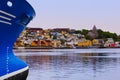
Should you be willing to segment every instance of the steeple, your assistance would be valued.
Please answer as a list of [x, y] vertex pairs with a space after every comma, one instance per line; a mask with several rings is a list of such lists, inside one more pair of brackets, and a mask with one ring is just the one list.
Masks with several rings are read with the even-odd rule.
[[92, 31], [93, 33], [98, 34], [96, 26], [94, 24]]
[[93, 39], [94, 39], [98, 37], [98, 32], [96, 26], [94, 24], [93, 29], [87, 34]]

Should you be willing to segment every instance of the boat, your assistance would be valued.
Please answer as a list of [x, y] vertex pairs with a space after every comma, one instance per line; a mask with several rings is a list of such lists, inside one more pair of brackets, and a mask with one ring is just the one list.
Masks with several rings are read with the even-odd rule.
[[13, 49], [13, 45], [16, 40], [19, 36], [21, 32], [25, 29], [28, 23], [34, 18], [35, 14], [35, 12], [32, 6], [25, 0], [0, 0], [0, 80], [26, 80], [29, 70], [29, 68], [27, 64], [22, 60], [15, 56], [12, 50]]

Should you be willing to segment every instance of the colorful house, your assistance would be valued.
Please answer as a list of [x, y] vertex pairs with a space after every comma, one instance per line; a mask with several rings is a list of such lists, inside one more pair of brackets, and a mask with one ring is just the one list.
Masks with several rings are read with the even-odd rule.
[[78, 41], [78, 46], [81, 47], [88, 47], [92, 46], [92, 41], [84, 39], [85, 40]]
[[93, 46], [99, 46], [100, 44], [98, 39], [93, 39], [92, 42]]
[[104, 45], [104, 47], [115, 47], [115, 44], [113, 39], [112, 38], [108, 38]]
[[52, 47], [56, 48], [61, 46], [61, 42], [58, 40], [53, 40], [52, 43]]

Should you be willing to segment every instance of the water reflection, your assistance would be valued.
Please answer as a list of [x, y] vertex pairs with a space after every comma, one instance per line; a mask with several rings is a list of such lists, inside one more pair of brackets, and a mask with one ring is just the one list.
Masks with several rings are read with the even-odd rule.
[[[120, 54], [118, 53], [76, 53], [74, 52], [58, 51], [59, 54], [60, 52], [63, 54], [59, 55], [48, 55], [49, 51], [48, 53], [43, 51], [44, 52], [44, 56], [42, 53], [43, 52], [31, 52], [40, 55], [30, 55], [29, 56], [30, 52], [23, 52], [28, 55], [17, 55], [21, 58], [27, 62], [30, 67], [30, 73], [28, 79], [29, 80], [118, 80], [120, 79], [119, 75], [120, 67]], [[17, 53], [15, 54], [19, 54], [21, 53]], [[49, 52], [52, 53], [52, 52], [53, 51]]]

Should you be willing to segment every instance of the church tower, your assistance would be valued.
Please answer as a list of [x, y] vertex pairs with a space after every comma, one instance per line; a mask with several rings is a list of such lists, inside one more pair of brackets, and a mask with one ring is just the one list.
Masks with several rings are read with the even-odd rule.
[[96, 26], [94, 24], [92, 31], [92, 32], [94, 35], [96, 39], [98, 36], [98, 32]]
[[93, 29], [87, 34], [93, 39], [98, 38], [98, 32], [96, 26], [94, 24]]

